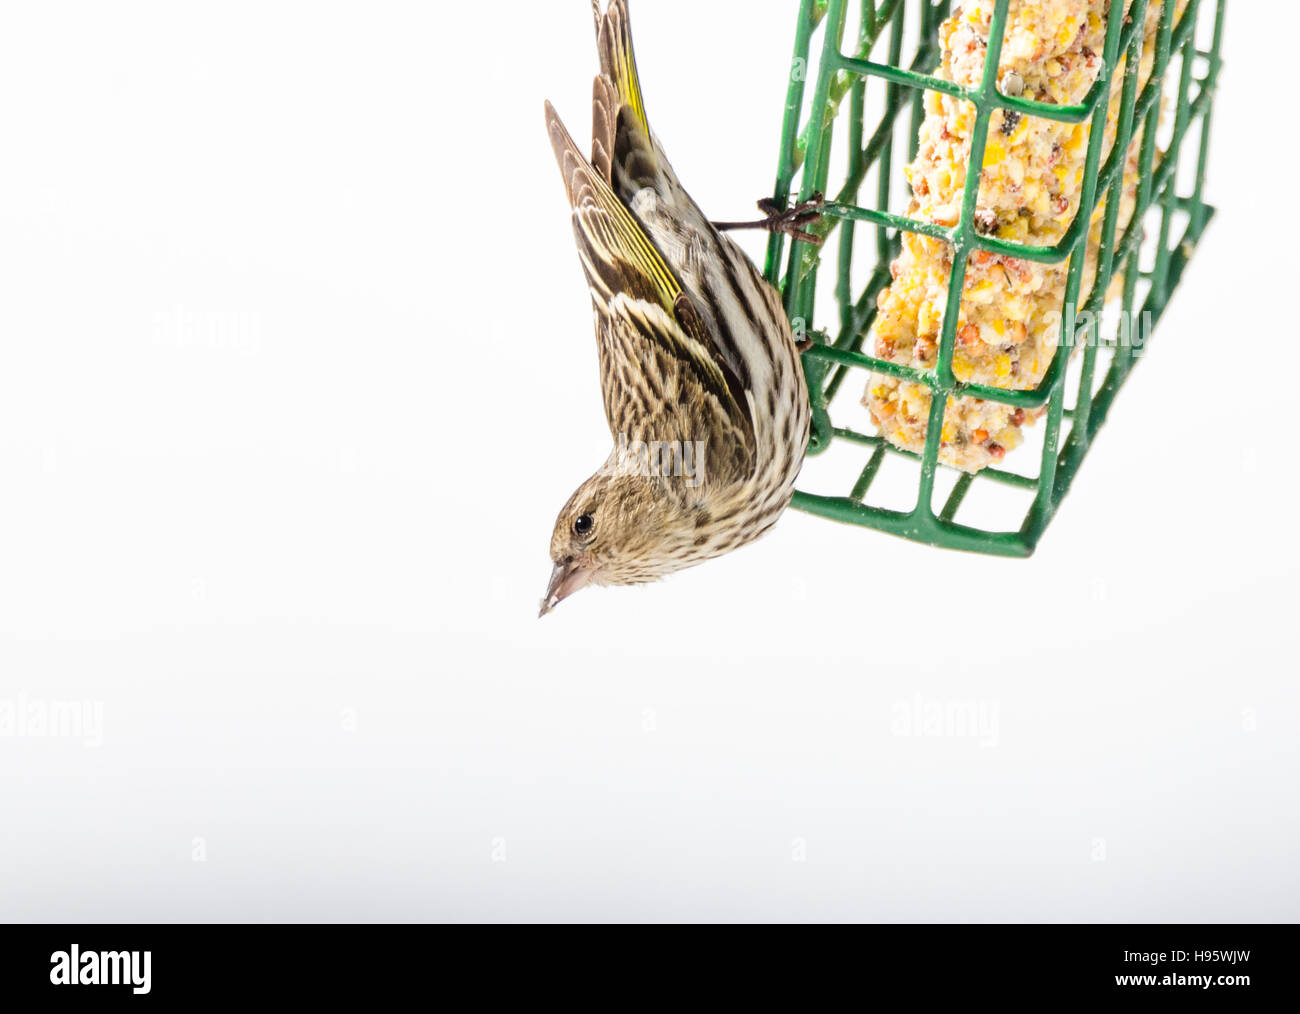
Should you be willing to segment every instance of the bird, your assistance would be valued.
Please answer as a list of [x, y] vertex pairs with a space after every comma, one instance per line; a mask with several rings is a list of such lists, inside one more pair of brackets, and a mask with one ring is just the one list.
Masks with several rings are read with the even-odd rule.
[[726, 231], [762, 227], [816, 245], [823, 201], [819, 193], [782, 211], [771, 199], [758, 202], [766, 217], [752, 222], [711, 222], [683, 187], [648, 123], [633, 47], [627, 0], [592, 0], [600, 68], [593, 85], [591, 154], [582, 153], [549, 101], [545, 103], [546, 126], [568, 199], [579, 257], [591, 292], [604, 410], [615, 445], [606, 460], [569, 498], [556, 519], [549, 548], [552, 571], [539, 616], [588, 585], [631, 585], [651, 582], [748, 544], [769, 530], [789, 504], [808, 444], [811, 412], [801, 356], [779, 294]]

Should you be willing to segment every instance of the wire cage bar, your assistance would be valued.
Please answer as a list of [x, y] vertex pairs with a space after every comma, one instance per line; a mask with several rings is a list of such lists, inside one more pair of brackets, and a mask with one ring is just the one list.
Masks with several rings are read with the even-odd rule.
[[[952, 0], [860, 0], [856, 38], [845, 40], [850, 0], [800, 0], [774, 197], [778, 204], [826, 192], [822, 247], [772, 234], [766, 255], [766, 276], [779, 287], [794, 328], [815, 338], [802, 357], [814, 410], [809, 459], [844, 445], [859, 448], [862, 467], [849, 491], [830, 495], [807, 492], [808, 468], [791, 505], [807, 512], [942, 547], [1019, 557], [1030, 556], [1078, 473], [1079, 467], [1141, 353], [1133, 343], [1107, 337], [1083, 341], [1081, 356], [1064, 334], [1040, 383], [1018, 391], [961, 381], [953, 373], [953, 356], [968, 259], [980, 250], [1043, 264], [1068, 263], [1065, 304], [1077, 305], [1094, 212], [1106, 201], [1095, 281], [1080, 310], [1100, 315], [1113, 279], [1120, 279], [1124, 316], [1158, 323], [1215, 211], [1203, 197], [1226, 0], [1190, 0], [1179, 17], [1174, 0], [1161, 4], [1152, 72], [1138, 88], [1148, 1], [1132, 0], [1128, 17], [1107, 18], [1101, 74], [1078, 105], [1058, 105], [1003, 93], [996, 76], [1011, 0], [995, 0], [982, 80], [971, 88], [931, 75], [940, 60], [939, 26], [951, 14]], [[1001, 239], [977, 230], [975, 215], [992, 114], [999, 109], [1066, 123], [1090, 123], [1081, 202], [1073, 223], [1060, 241], [1047, 247]], [[906, 231], [945, 241], [954, 254], [937, 360], [927, 369], [876, 358], [863, 348]], [[926, 91], [939, 91], [972, 104], [975, 114], [959, 221], [948, 227], [891, 211], [901, 159], [896, 137], [906, 131], [908, 153], [915, 157]], [[1042, 446], [1034, 473], [1030, 447], [974, 474], [940, 463], [940, 438], [948, 399], [965, 395], [1042, 413]], [[915, 454], [841, 419], [836, 399], [848, 381], [859, 391], [871, 373], [926, 385], [931, 395], [924, 451]], [[973, 490], [990, 483], [1024, 491], [1029, 505], [1000, 524], [963, 523], [962, 510]], [[909, 510], [873, 504], [872, 490], [887, 458], [909, 459], [916, 467], [916, 500]], [[1125, 230], [1116, 221], [1126, 159], [1140, 130], [1139, 181], [1135, 211]], [[1122, 63], [1124, 73], [1115, 142], [1102, 160], [1113, 72]], [[815, 320], [818, 281], [826, 271], [834, 275], [836, 319], [827, 325]], [[849, 157], [834, 168], [832, 140], [839, 129]], [[862, 257], [874, 258], [871, 271], [854, 285]], [[1172, 112], [1172, 131], [1162, 147], [1156, 137]], [[832, 266], [830, 237], [838, 231], [838, 254]]]

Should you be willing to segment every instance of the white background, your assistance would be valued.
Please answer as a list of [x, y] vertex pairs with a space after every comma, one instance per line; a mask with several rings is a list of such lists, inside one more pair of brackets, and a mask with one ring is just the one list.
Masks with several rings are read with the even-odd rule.
[[[1297, 794], [1295, 364], [1293, 143], [1278, 117], [1294, 87], [1294, 56], [1268, 19], [1289, 4], [1231, 3], [1209, 196], [1221, 210], [1160, 330], [1035, 557], [1017, 562], [944, 552], [791, 512], [763, 542], [647, 589], [589, 589], [538, 621], [554, 513], [606, 453], [588, 301], [540, 111], [548, 96], [583, 137], [596, 55], [585, 1], [535, 3], [57, 3], [7, 6], [0, 48], [0, 703], [88, 702], [103, 712], [96, 736], [0, 736], [0, 917], [12, 920], [317, 920], [394, 919], [1275, 920], [1299, 917]], [[716, 218], [742, 218], [772, 183], [795, 4], [644, 0], [632, 9], [648, 111], [684, 182]], [[903, 735], [916, 703], [983, 708], [982, 735]]]

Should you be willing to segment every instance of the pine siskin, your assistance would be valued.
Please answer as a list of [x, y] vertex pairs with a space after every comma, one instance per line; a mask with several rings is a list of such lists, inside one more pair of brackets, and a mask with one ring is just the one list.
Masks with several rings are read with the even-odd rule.
[[636, 68], [625, 0], [612, 0], [604, 14], [593, 0], [601, 70], [594, 83], [592, 156], [583, 156], [550, 104], [546, 104], [547, 127], [569, 198], [576, 240], [593, 299], [605, 411], [616, 446], [603, 466], [577, 489], [559, 514], [549, 548], [554, 567], [540, 615], [587, 584], [616, 585], [648, 582], [742, 546], [765, 533], [788, 505], [809, 436], [810, 410], [800, 357], [778, 294], [736, 244], [720, 233], [725, 228], [762, 227], [817, 242], [804, 228], [816, 219], [820, 197], [785, 212], [760, 201], [767, 218], [755, 223], [711, 224], [682, 187], [648, 125]]

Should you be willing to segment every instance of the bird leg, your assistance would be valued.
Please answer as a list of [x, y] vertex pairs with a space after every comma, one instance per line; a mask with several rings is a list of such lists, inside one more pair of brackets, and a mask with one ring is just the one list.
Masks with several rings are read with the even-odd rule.
[[771, 198], [765, 198], [757, 202], [758, 208], [768, 217], [750, 222], [714, 222], [714, 228], [720, 231], [744, 229], [757, 229], [786, 234], [797, 240], [819, 246], [823, 243], [823, 238], [807, 231], [804, 227], [822, 221], [821, 209], [824, 204], [824, 196], [819, 192], [814, 192], [809, 200], [801, 202], [786, 210], [781, 210]]

